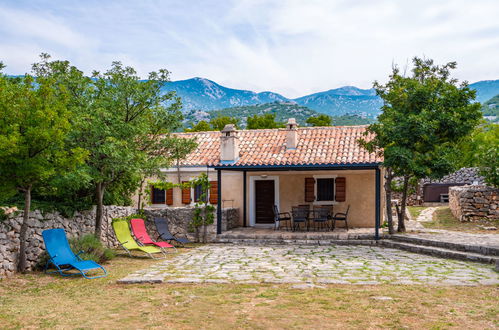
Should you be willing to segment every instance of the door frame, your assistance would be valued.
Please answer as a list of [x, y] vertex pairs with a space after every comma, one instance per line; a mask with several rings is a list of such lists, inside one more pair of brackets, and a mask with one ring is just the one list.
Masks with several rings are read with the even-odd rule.
[[280, 210], [279, 193], [279, 176], [270, 176], [262, 177], [259, 175], [255, 176], [249, 176], [250, 181], [249, 188], [249, 226], [253, 227], [256, 223], [256, 214], [255, 191], [255, 181], [263, 180], [274, 181], [274, 202]]

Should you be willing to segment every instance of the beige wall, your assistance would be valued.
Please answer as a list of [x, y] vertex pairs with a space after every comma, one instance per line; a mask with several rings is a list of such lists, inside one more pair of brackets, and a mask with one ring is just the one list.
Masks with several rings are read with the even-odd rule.
[[[346, 210], [347, 206], [351, 204], [349, 215], [349, 227], [374, 227], [375, 221], [375, 170], [349, 170], [347, 171], [296, 171], [274, 172], [247, 172], [247, 223], [250, 224], [251, 202], [250, 204], [251, 177], [257, 180], [265, 176], [279, 178], [279, 192], [280, 212], [290, 212], [293, 205], [306, 204], [315, 204], [304, 202], [304, 190], [305, 178], [317, 175], [334, 175], [346, 178], [346, 201], [334, 205], [334, 212], [341, 212]], [[222, 171], [222, 197], [223, 207], [233, 207], [239, 209], [241, 226], [243, 222], [243, 173], [235, 171]], [[207, 170], [202, 171], [192, 169], [181, 172], [181, 181], [186, 181], [196, 177]], [[179, 188], [174, 188], [174, 207], [186, 206], [181, 201], [181, 193]], [[176, 171], [167, 175], [169, 182], [178, 182]], [[208, 174], [210, 181], [217, 181], [217, 172], [209, 170]], [[384, 194], [381, 193], [381, 213], [382, 219], [384, 212]]]

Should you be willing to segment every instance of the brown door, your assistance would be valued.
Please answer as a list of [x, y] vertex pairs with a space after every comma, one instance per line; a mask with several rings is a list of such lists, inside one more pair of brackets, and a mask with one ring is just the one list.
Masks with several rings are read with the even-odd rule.
[[258, 224], [268, 224], [274, 222], [273, 210], [273, 206], [275, 202], [274, 197], [275, 197], [274, 182], [273, 180], [255, 180], [255, 212], [256, 216], [255, 221]]

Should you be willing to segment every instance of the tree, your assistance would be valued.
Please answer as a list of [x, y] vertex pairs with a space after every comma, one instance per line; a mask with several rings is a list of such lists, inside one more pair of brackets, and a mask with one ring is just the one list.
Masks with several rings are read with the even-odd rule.
[[280, 128], [285, 127], [283, 123], [276, 122], [275, 119], [276, 115], [267, 113], [261, 116], [255, 115], [247, 118], [247, 129], [267, 129]]
[[31, 205], [31, 193], [49, 179], [70, 169], [83, 161], [86, 155], [85, 151], [78, 147], [70, 148], [67, 143], [69, 133], [72, 128], [70, 121], [71, 113], [67, 107], [68, 95], [63, 91], [57, 91], [55, 79], [39, 77], [35, 80], [32, 76], [26, 75], [20, 78], [9, 78], [0, 74], [0, 185], [18, 191], [24, 195], [24, 213], [20, 231], [20, 247], [18, 261], [18, 271], [24, 272], [27, 266], [26, 251], [27, 232]]
[[219, 117], [213, 118], [210, 120], [210, 124], [213, 130], [220, 131], [222, 131], [224, 127], [228, 124], [234, 124], [237, 130], [238, 128], [239, 130], [239, 119], [237, 118], [233, 118], [226, 116], [221, 116]]
[[471, 135], [462, 141], [458, 149], [459, 167], [478, 167], [481, 175], [485, 178], [485, 182], [492, 186], [499, 187], [499, 124], [495, 124], [489, 123], [476, 128]]
[[207, 131], [211, 131], [213, 130], [209, 123], [203, 120], [202, 120], [197, 123], [198, 124], [191, 126], [193, 127], [189, 129], [185, 129], [185, 132], [198, 132]]
[[306, 123], [310, 124], [315, 127], [320, 126], [332, 126], [332, 118], [329, 116], [325, 114], [321, 114], [315, 117], [309, 117], [306, 121]]
[[74, 114], [75, 129], [72, 134], [72, 143], [82, 147], [89, 151], [88, 160], [80, 171], [89, 177], [94, 193], [94, 199], [97, 205], [95, 235], [101, 238], [101, 226], [105, 192], [115, 187], [124, 188], [127, 192], [139, 187], [141, 174], [148, 172], [153, 165], [163, 164], [168, 165], [171, 160], [168, 147], [172, 137], [168, 133], [181, 127], [182, 115], [180, 111], [181, 102], [174, 92], [164, 93], [161, 90], [163, 84], [169, 81], [169, 73], [166, 69], [150, 73], [147, 80], [142, 80], [133, 68], [124, 66], [119, 62], [113, 62], [111, 68], [104, 73], [94, 72], [91, 79], [65, 61], [48, 62], [48, 56], [42, 56], [42, 62], [34, 65], [34, 69], [42, 76], [52, 77], [57, 80], [61, 87], [69, 90]]
[[360, 142], [368, 151], [380, 153], [384, 158], [383, 165], [385, 169], [385, 187], [388, 223], [390, 233], [394, 232], [391, 214], [391, 185], [395, 176], [402, 176], [402, 198], [400, 208], [397, 208], [399, 233], [405, 231], [404, 219], [409, 181], [412, 177], [419, 178], [427, 177], [439, 178], [453, 170], [455, 164], [451, 161], [458, 141], [469, 134], [481, 119], [480, 103], [472, 103], [476, 93], [464, 83], [458, 86], [456, 80], [450, 78], [451, 70], [456, 68], [456, 62], [451, 62], [441, 66], [437, 65], [430, 59], [422, 59], [414, 57], [411, 77], [402, 75], [397, 67], [393, 68], [389, 81], [384, 85], [374, 82], [375, 91], [383, 100], [382, 113], [378, 118], [378, 122], [370, 125], [367, 129], [366, 135], [371, 133], [375, 134], [371, 140], [361, 139]]

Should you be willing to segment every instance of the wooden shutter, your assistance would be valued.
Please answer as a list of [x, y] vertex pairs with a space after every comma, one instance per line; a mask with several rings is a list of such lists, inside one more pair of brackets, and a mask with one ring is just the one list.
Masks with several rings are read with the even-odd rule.
[[315, 179], [313, 178], [305, 178], [305, 202], [314, 202], [315, 198], [314, 189], [315, 191]]
[[166, 196], [165, 200], [167, 205], [173, 205], [173, 188], [171, 188], [166, 190]]
[[346, 198], [346, 178], [344, 177], [337, 177], [335, 181], [336, 191], [336, 193], [335, 198], [337, 202], [345, 202]]
[[209, 199], [209, 203], [213, 205], [216, 205], [218, 202], [218, 182], [216, 181], [210, 181]]
[[154, 195], [155, 189], [153, 185], [151, 185], [150, 188], [150, 204], [153, 204], [155, 199], [154, 200]]
[[[185, 204], [190, 204], [191, 202], [191, 188], [189, 187], [182, 189], [182, 203]], [[186, 184], [190, 182], [188, 181], [182, 181], [182, 184]]]

